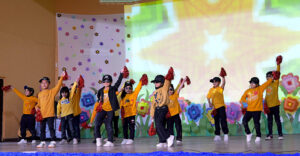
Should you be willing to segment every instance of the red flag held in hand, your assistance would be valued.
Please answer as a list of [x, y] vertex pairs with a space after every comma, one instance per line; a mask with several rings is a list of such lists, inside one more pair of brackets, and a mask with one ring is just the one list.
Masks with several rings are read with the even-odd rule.
[[282, 63], [282, 59], [283, 59], [281, 55], [279, 55], [279, 57], [278, 55], [276, 59], [277, 65], [280, 65]]
[[35, 115], [36, 113], [36, 111], [34, 107], [31, 112], [32, 115]]
[[5, 93], [6, 92], [10, 90], [11, 89], [11, 85], [6, 85], [8, 86], [3, 86], [2, 89]]
[[279, 80], [280, 78], [280, 72], [278, 71], [273, 71], [272, 73], [274, 81], [275, 80]]
[[123, 74], [123, 78], [127, 78], [129, 75], [129, 71], [127, 67], [125, 66], [124, 65]]
[[81, 126], [83, 129], [87, 129], [92, 128], [86, 123], [88, 122], [85, 122], [81, 124]]
[[270, 112], [270, 110], [268, 106], [267, 107], [267, 102], [265, 100], [263, 105], [264, 107], [264, 114], [269, 114]]
[[81, 89], [84, 87], [84, 80], [81, 74], [78, 81], [78, 88]]
[[142, 86], [149, 84], [148, 83], [148, 78], [146, 74], [143, 74], [140, 80], [142, 82]]
[[125, 113], [124, 107], [121, 107], [121, 118], [124, 119]]
[[247, 108], [242, 108], [242, 113], [244, 116], [247, 110]]
[[132, 79], [130, 79], [129, 83], [130, 81], [130, 84], [134, 85], [135, 83], [136, 82]]
[[170, 67], [170, 69], [168, 71], [167, 76], [166, 74], [165, 79], [170, 81], [174, 79], [174, 71], [172, 67]]
[[99, 102], [99, 104], [96, 109], [97, 112], [101, 112], [102, 110], [102, 108], [103, 102]]
[[168, 111], [168, 112], [165, 117], [166, 117], [166, 119], [170, 118], [171, 116], [170, 111]]
[[63, 78], [63, 80], [68, 80], [69, 78], [68, 74], [66, 69], [64, 69], [65, 74]]
[[40, 110], [37, 110], [36, 113], [36, 120], [37, 122], [41, 122], [43, 119], [42, 115]]
[[219, 75], [222, 77], [228, 76], [227, 75], [227, 74], [224, 68], [222, 66], [221, 71]]
[[213, 111], [211, 113], [212, 116], [216, 116], [217, 114], [217, 113], [216, 109], [213, 109]]
[[154, 127], [154, 123], [152, 122], [148, 132], [149, 136], [153, 136], [156, 135], [156, 129]]
[[187, 85], [190, 85], [191, 83], [191, 81], [189, 77], [187, 75], [186, 78]]

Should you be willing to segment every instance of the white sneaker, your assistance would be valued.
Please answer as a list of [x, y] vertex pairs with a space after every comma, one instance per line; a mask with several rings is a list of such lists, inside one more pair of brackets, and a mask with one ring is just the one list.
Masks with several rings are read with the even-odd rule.
[[156, 147], [161, 148], [167, 147], [167, 143], [160, 143], [156, 145]]
[[73, 145], [77, 145], [78, 143], [77, 139], [75, 137], [73, 140]]
[[27, 144], [27, 140], [23, 139], [22, 139], [16, 144]]
[[273, 137], [272, 136], [268, 136], [264, 139], [267, 140], [272, 140]]
[[98, 147], [102, 145], [101, 138], [96, 138], [96, 146]]
[[134, 143], [135, 142], [131, 139], [128, 139], [126, 143], [128, 145], [130, 145]]
[[44, 148], [46, 146], [46, 142], [45, 141], [41, 141], [39, 145], [35, 146], [38, 148]]
[[228, 134], [225, 134], [224, 137], [224, 142], [228, 142], [229, 141], [229, 137]]
[[66, 143], [68, 141], [64, 139], [62, 139], [59, 143], [60, 145], [61, 143], [61, 145]]
[[221, 141], [221, 137], [218, 135], [217, 134], [214, 138], [214, 140], [215, 142], [220, 141]]
[[32, 144], [36, 144], [36, 140], [32, 140], [31, 144], [32, 142]]
[[284, 139], [283, 136], [279, 136], [278, 139], [279, 140], [283, 140]]
[[120, 143], [122, 144], [126, 144], [128, 139], [122, 139], [124, 140]]
[[108, 141], [102, 146], [107, 147], [113, 147], [114, 145], [115, 144], [109, 141]]
[[107, 142], [108, 140], [108, 138], [105, 138], [103, 141]]
[[182, 141], [178, 140], [176, 142], [177, 145], [182, 145]]
[[170, 136], [167, 140], [167, 146], [170, 147], [173, 145], [174, 141], [174, 137], [175, 136], [171, 135]]
[[261, 139], [261, 137], [256, 137], [255, 142], [256, 143], [260, 143]]
[[51, 141], [49, 145], [48, 144], [48, 148], [55, 148], [56, 146], [56, 142], [55, 141]]
[[250, 142], [251, 140], [252, 134], [250, 133], [251, 134], [247, 134], [246, 137], [247, 142]]

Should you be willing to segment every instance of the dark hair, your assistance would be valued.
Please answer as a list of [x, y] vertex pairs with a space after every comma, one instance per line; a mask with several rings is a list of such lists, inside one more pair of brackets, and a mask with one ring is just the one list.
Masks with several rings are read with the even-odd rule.
[[60, 91], [60, 100], [62, 97], [62, 93], [67, 93], [67, 97], [65, 97], [69, 99], [70, 94], [69, 89], [68, 87], [62, 87]]
[[126, 87], [129, 86], [132, 88], [133, 88], [134, 80], [133, 82], [131, 81], [126, 81], [124, 85], [123, 91], [122, 91], [121, 95], [121, 99], [123, 99], [126, 95], [127, 94], [125, 90]]
[[270, 74], [272, 77], [272, 73], [274, 72], [270, 71], [266, 73], [266, 77], [268, 77]]
[[174, 92], [174, 87], [173, 84], [170, 84], [170, 88], [172, 88]]
[[24, 86], [24, 90], [28, 89], [27, 90], [31, 93], [28, 95], [28, 97], [33, 96], [34, 92], [34, 89], [30, 87], [26, 86]]

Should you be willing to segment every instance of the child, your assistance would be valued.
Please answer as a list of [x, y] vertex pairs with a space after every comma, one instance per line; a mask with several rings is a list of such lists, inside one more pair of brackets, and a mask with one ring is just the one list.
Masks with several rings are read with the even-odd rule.
[[70, 131], [71, 132], [69, 136], [71, 141], [73, 138], [73, 144], [77, 144], [78, 142], [76, 138], [75, 137], [75, 131], [73, 127], [73, 117], [74, 119], [73, 112], [74, 114], [73, 106], [71, 101], [73, 100], [74, 94], [77, 84], [75, 81], [71, 90], [71, 94], [69, 91], [69, 88], [67, 87], [62, 87], [60, 91], [60, 99], [57, 106], [57, 117], [60, 118], [61, 118], [61, 130], [62, 134], [61, 135], [62, 141], [61, 139], [60, 144], [64, 144], [66, 142], [67, 138], [66, 134], [67, 124]]
[[35, 138], [36, 139], [35, 120], [35, 112], [34, 108], [38, 100], [37, 98], [33, 96], [34, 92], [34, 89], [26, 86], [24, 86], [25, 94], [25, 95], [23, 94], [15, 88], [11, 87], [16, 94], [23, 100], [23, 114], [21, 118], [20, 126], [21, 136], [21, 140], [17, 143], [20, 144], [26, 144], [27, 142], [27, 140], [25, 140], [26, 136], [26, 130], [27, 128], [30, 132], [32, 136], [32, 144], [35, 144], [36, 142]]
[[[273, 116], [274, 116], [278, 131], [278, 139], [281, 140], [283, 139], [282, 127], [280, 119], [280, 109], [279, 111], [280, 103], [278, 97], [278, 92], [279, 80], [274, 80], [276, 81], [272, 81], [272, 83], [267, 87], [266, 91], [265, 102], [270, 111], [267, 115], [268, 117], [268, 127], [269, 133], [266, 138], [266, 140], [271, 140], [273, 137], [272, 133], [273, 123]], [[277, 62], [277, 72], [280, 72], [280, 65], [282, 61], [282, 56], [278, 56], [276, 60]], [[272, 71], [269, 71], [266, 75], [267, 80], [271, 79], [273, 78]]]
[[55, 139], [54, 118], [55, 120], [54, 103], [54, 99], [59, 90], [62, 85], [62, 82], [65, 76], [65, 72], [63, 72], [59, 80], [57, 85], [53, 88], [49, 89], [50, 80], [48, 77], [44, 77], [38, 82], [40, 82], [42, 91], [38, 93], [38, 103], [36, 107], [36, 109], [41, 111], [41, 114], [43, 118], [40, 129], [41, 133], [40, 135], [41, 141], [39, 145], [37, 145], [37, 148], [42, 148], [46, 146], [46, 141], [45, 143], [46, 135], [46, 124], [48, 124], [48, 126], [50, 133], [51, 137], [51, 141], [49, 145], [48, 144], [48, 148], [55, 148], [56, 144]]
[[[224, 134], [224, 142], [228, 142], [228, 131], [229, 133], [227, 122], [226, 110], [225, 106], [223, 93], [226, 82], [225, 81], [225, 77], [226, 76], [222, 75], [222, 83], [220, 87], [221, 80], [219, 77], [215, 77], [209, 81], [214, 84], [213, 85], [213, 86], [209, 91], [207, 95], [207, 99], [210, 107], [213, 107], [214, 111], [216, 112], [214, 116], [215, 124], [215, 134], [214, 141], [219, 141], [221, 140], [220, 133], [220, 123]], [[222, 68], [221, 70], [222, 70], [226, 71]]]
[[[242, 121], [245, 128], [247, 142], [250, 142], [251, 140], [252, 135], [249, 128], [248, 123], [251, 119], [252, 117], [253, 119], [257, 136], [255, 140], [256, 143], [259, 143], [261, 139], [260, 122], [261, 112], [263, 108], [263, 103], [262, 105], [263, 97], [263, 93], [266, 88], [271, 84], [272, 80], [273, 79], [269, 79], [268, 81], [261, 85], [259, 85], [259, 79], [256, 77], [252, 77], [250, 81], [249, 80], [250, 85], [250, 89], [246, 90], [241, 98], [240, 102], [242, 105], [242, 109], [246, 109], [246, 112], [244, 116]], [[278, 79], [277, 75], [276, 79]], [[246, 106], [247, 104], [247, 108], [245, 108]], [[275, 79], [275, 75], [274, 78]]]
[[80, 101], [82, 89], [84, 86], [84, 80], [81, 74], [78, 80], [78, 85], [74, 94], [74, 96], [70, 102], [73, 107], [73, 116], [74, 114], [73, 121], [73, 126], [75, 133], [75, 137], [79, 144], [80, 142], [80, 113], [81, 115]]
[[184, 80], [182, 79], [174, 91], [174, 87], [171, 83], [169, 90], [169, 95], [170, 103], [168, 106], [171, 117], [168, 119], [167, 120], [167, 128], [169, 131], [170, 135], [173, 135], [174, 137], [174, 123], [175, 125], [177, 134], [176, 141], [177, 145], [181, 145], [182, 143], [182, 126], [180, 117], [179, 113], [181, 112], [181, 108], [179, 102], [178, 103], [179, 94], [185, 83], [187, 79], [187, 76]]
[[168, 106], [170, 102], [168, 94], [169, 86], [170, 88], [171, 81], [174, 77], [174, 72], [172, 67], [171, 67], [168, 72], [168, 73], [165, 78], [163, 75], [157, 75], [153, 81], [150, 81], [155, 84], [155, 89], [156, 89], [153, 94], [154, 99], [152, 104], [151, 105], [150, 114], [152, 118], [153, 121], [153, 117], [154, 118], [156, 129], [159, 139], [159, 144], [155, 145], [158, 147], [166, 147], [166, 146], [170, 147], [173, 145], [174, 137], [172, 134], [171, 136], [168, 130], [167, 130], [165, 126], [166, 120], [166, 116], [168, 112]]
[[102, 82], [104, 86], [100, 89], [99, 90], [97, 96], [99, 100], [99, 105], [100, 109], [97, 113], [96, 117], [95, 118], [95, 130], [94, 128], [96, 141], [96, 146], [101, 146], [101, 139], [100, 128], [103, 122], [105, 122], [105, 125], [108, 137], [108, 140], [104, 146], [114, 146], [113, 141], [113, 135], [112, 122], [114, 114], [114, 110], [115, 111], [119, 109], [119, 104], [117, 98], [116, 92], [117, 92], [122, 80], [124, 74], [124, 78], [125, 78], [129, 75], [127, 74], [129, 73], [125, 74], [124, 73], [128, 72], [126, 67], [124, 67], [117, 81], [114, 86], [111, 86], [112, 81], [112, 77], [109, 75], [104, 75], [102, 79]]
[[[124, 87], [124, 89], [121, 94], [121, 103], [120, 101], [121, 112], [123, 124], [123, 129], [124, 139], [121, 144], [133, 144], [134, 140], [135, 130], [135, 118], [137, 110], [136, 109], [136, 103], [137, 97], [142, 87], [142, 86], [147, 85], [148, 81], [147, 75], [145, 74], [141, 77], [140, 81], [134, 91], [133, 90], [133, 84], [135, 83], [134, 80], [126, 81]], [[130, 137], [128, 137], [128, 127], [130, 131]]]

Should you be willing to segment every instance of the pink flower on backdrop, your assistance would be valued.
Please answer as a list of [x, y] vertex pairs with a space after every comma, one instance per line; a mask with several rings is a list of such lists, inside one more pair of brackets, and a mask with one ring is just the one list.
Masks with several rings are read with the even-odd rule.
[[282, 79], [281, 83], [284, 88], [286, 89], [289, 94], [293, 92], [296, 88], [300, 86], [299, 77], [298, 75], [294, 75], [291, 73], [290, 73], [286, 75], [282, 75], [281, 79], [282, 77]]

